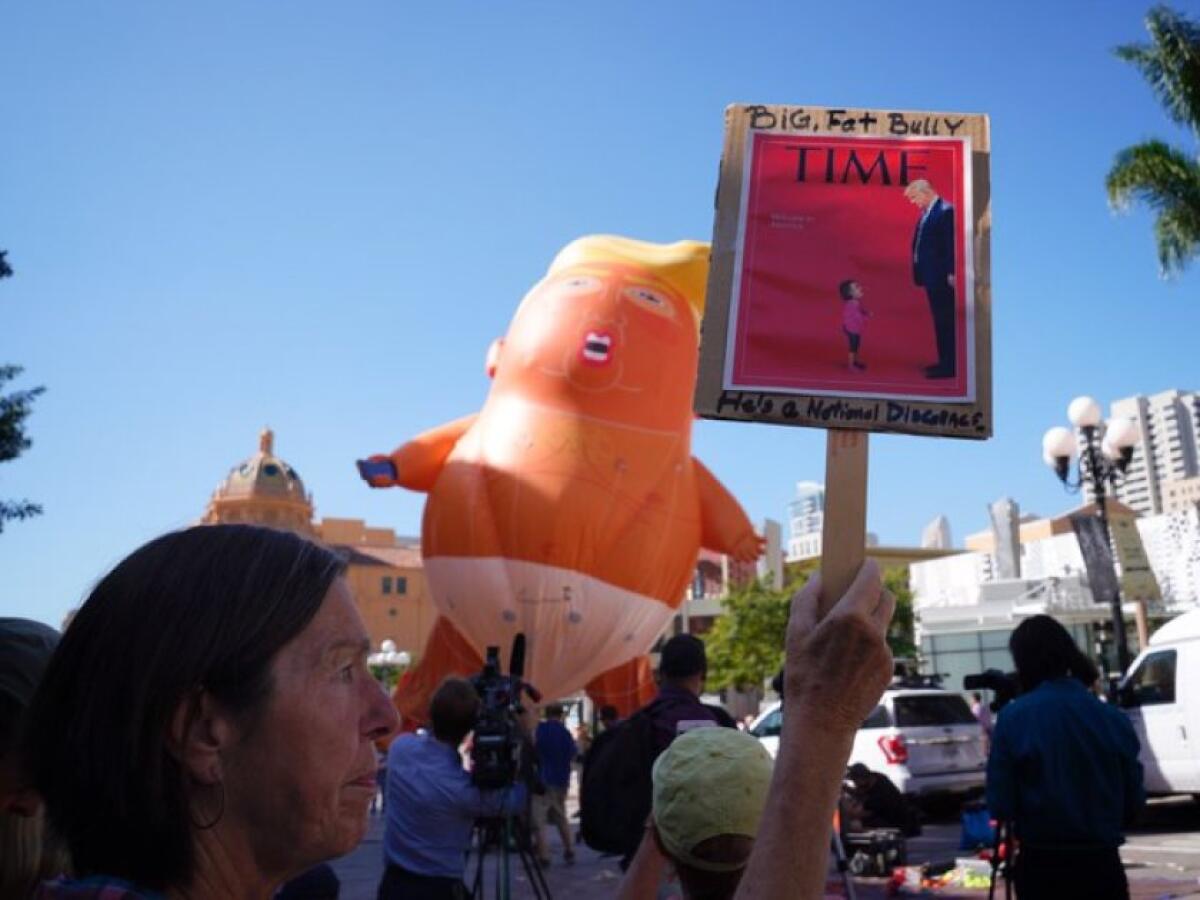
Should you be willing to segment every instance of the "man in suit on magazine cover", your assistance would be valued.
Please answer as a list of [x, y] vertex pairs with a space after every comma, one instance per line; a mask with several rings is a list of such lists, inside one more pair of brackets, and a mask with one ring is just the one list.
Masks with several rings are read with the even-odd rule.
[[937, 362], [925, 369], [925, 377], [933, 379], [953, 378], [957, 375], [955, 288], [955, 212], [953, 206], [939, 196], [928, 181], [918, 178], [905, 187], [905, 197], [922, 211], [915, 228], [912, 243], [913, 282], [925, 289], [931, 312], [937, 350]]

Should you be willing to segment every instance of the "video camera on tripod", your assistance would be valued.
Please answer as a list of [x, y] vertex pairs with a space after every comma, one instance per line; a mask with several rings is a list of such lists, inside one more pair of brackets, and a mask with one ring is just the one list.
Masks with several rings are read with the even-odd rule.
[[498, 646], [487, 646], [485, 663], [481, 671], [470, 680], [480, 698], [481, 706], [474, 728], [474, 737], [471, 751], [472, 781], [478, 787], [488, 789], [508, 787], [516, 782], [521, 771], [523, 738], [516, 717], [522, 710], [521, 699], [523, 694], [536, 703], [541, 701], [541, 693], [523, 679], [526, 635], [519, 633], [513, 639], [508, 676], [501, 674]]
[[991, 690], [995, 697], [989, 705], [991, 712], [997, 713], [1020, 693], [1020, 684], [1015, 673], [1005, 673], [997, 669], [988, 669], [981, 673], [964, 676], [963, 688], [968, 691]]

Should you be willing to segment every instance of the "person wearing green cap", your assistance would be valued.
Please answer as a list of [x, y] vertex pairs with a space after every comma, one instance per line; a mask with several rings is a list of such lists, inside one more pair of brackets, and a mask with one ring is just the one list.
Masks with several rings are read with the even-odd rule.
[[687, 898], [726, 898], [732, 896], [751, 851], [771, 779], [773, 760], [756, 738], [737, 730], [713, 727], [694, 729], [678, 737], [656, 761], [653, 770], [653, 811], [647, 833], [617, 896], [622, 899], [651, 896], [669, 861], [678, 877], [681, 888]]
[[646, 834], [618, 892], [618, 900], [648, 900], [655, 897], [668, 863], [674, 865], [685, 900], [725, 900], [742, 897], [757, 900], [806, 900], [822, 896], [829, 859], [831, 828], [843, 774], [857, 727], [877, 702], [892, 675], [892, 658], [884, 637], [896, 602], [882, 587], [878, 565], [868, 560], [852, 585], [827, 614], [819, 615], [820, 580], [818, 575], [793, 597], [785, 648], [784, 729], [774, 767], [762, 746], [746, 734], [719, 728], [700, 728], [681, 735], [658, 759], [653, 770], [653, 807]]

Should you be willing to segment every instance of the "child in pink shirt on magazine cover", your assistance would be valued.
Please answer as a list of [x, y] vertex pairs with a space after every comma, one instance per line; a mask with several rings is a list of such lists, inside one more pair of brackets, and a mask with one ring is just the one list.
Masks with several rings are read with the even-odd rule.
[[853, 280], [845, 280], [839, 286], [839, 292], [843, 302], [842, 325], [849, 344], [848, 367], [851, 371], [864, 371], [867, 367], [858, 360], [858, 352], [862, 333], [865, 327], [866, 321], [871, 315], [861, 303], [863, 292], [860, 284]]

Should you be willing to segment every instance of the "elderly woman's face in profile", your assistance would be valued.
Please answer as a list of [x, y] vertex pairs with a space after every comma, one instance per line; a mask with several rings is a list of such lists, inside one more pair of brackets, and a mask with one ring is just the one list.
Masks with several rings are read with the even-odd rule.
[[279, 652], [272, 663], [272, 691], [261, 713], [248, 722], [241, 739], [224, 756], [226, 812], [230, 825], [245, 828], [261, 862], [287, 869], [347, 853], [365, 834], [369, 803], [376, 789], [374, 740], [393, 732], [399, 721], [393, 706], [368, 669], [369, 638], [344, 577], [336, 579], [311, 623]]

